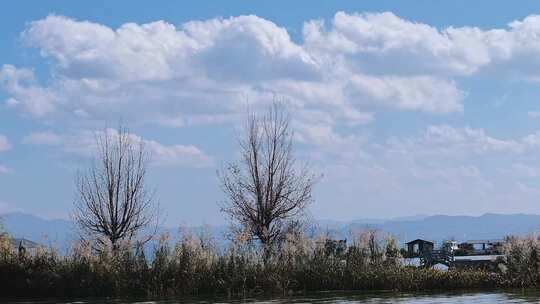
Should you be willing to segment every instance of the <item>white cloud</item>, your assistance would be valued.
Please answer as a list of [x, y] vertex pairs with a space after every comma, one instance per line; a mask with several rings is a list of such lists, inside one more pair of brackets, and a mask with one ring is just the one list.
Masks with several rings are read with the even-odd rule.
[[519, 181], [518, 180], [515, 184], [515, 188], [520, 192], [521, 192], [526, 195], [531, 195], [535, 197], [539, 197], [537, 196], [540, 195], [540, 188], [531, 186]]
[[[90, 121], [117, 121], [120, 114], [124, 120], [173, 127], [190, 127], [203, 124], [219, 124], [228, 127], [242, 118], [247, 108], [256, 109], [277, 97], [286, 99], [293, 115], [297, 138], [301, 143], [300, 153], [307, 153], [331, 182], [343, 198], [348, 192], [355, 201], [361, 188], [374, 204], [380, 201], [399, 202], [404, 199], [423, 201], [464, 197], [468, 206], [494, 197], [505, 174], [512, 171], [511, 178], [533, 178], [539, 165], [530, 160], [540, 145], [540, 132], [514, 138], [504, 138], [481, 128], [459, 127], [442, 124], [427, 116], [395, 116], [380, 112], [389, 110], [444, 114], [467, 112], [467, 92], [463, 82], [476, 77], [510, 77], [519, 81], [538, 81], [540, 77], [540, 16], [531, 16], [502, 28], [484, 29], [469, 26], [441, 28], [403, 19], [391, 13], [353, 14], [338, 12], [331, 21], [306, 21], [301, 38], [293, 41], [283, 26], [256, 16], [217, 18], [174, 25], [161, 21], [144, 24], [129, 23], [113, 28], [98, 23], [53, 16], [30, 23], [21, 37], [26, 45], [37, 49], [50, 65], [50, 74], [39, 82], [31, 69], [4, 65], [0, 71], [0, 86], [9, 95], [5, 101], [7, 108], [77, 129], [86, 128]], [[201, 166], [212, 164], [212, 158], [195, 145], [166, 144], [133, 135], [137, 140], [144, 141], [153, 154], [155, 165], [178, 165]], [[75, 131], [70, 133], [36, 132], [24, 138], [23, 143], [55, 146], [65, 152], [86, 155], [93, 149], [93, 132]], [[419, 119], [393, 137], [378, 137], [408, 123], [407, 119]], [[377, 121], [372, 130], [364, 125], [381, 119], [406, 119], [398, 122]], [[532, 119], [540, 116], [536, 111], [527, 113]], [[455, 124], [454, 116], [443, 123]], [[471, 115], [457, 116], [467, 122]], [[432, 125], [418, 131], [427, 122]], [[402, 208], [414, 208], [415, 202]]]
[[511, 164], [510, 168], [502, 170], [502, 173], [506, 174], [510, 174], [515, 177], [526, 178], [536, 178], [540, 177], [540, 167], [536, 167], [535, 165], [526, 164], [521, 162], [519, 162]]
[[[381, 168], [396, 165], [402, 167], [398, 170], [388, 170], [402, 174], [422, 178], [426, 176], [444, 176], [441, 170], [452, 169], [454, 177], [460, 172], [464, 176], [474, 177], [479, 174], [473, 174], [477, 168], [467, 162], [493, 156], [522, 156], [540, 147], [540, 132], [527, 135], [522, 137], [505, 139], [488, 135], [484, 130], [467, 127], [454, 127], [447, 125], [432, 125], [414, 136], [392, 136], [386, 139], [336, 130], [334, 123], [330, 122], [326, 124], [295, 124], [296, 139], [300, 144], [308, 146], [311, 157], [330, 166], [338, 164], [349, 165], [349, 169], [354, 168], [353, 164], [362, 166], [379, 164]], [[459, 170], [451, 166], [457, 161]], [[403, 165], [416, 167], [416, 169], [404, 168]]]
[[[150, 152], [152, 164], [163, 166], [182, 166], [205, 167], [213, 164], [212, 158], [195, 146], [191, 145], [164, 145], [156, 141], [146, 139], [134, 134], [128, 134], [135, 143], [143, 143], [148, 152]], [[28, 144], [39, 145], [60, 146], [66, 152], [88, 157], [94, 153], [96, 148], [96, 136], [100, 136], [104, 131], [93, 132], [91, 131], [80, 131], [67, 134], [59, 134], [52, 132], [37, 132], [29, 134], [23, 139], [23, 143]], [[106, 131], [112, 137], [119, 135], [116, 129], [107, 129]]]
[[[458, 128], [443, 131], [434, 127], [411, 137], [405, 136], [388, 140], [380, 139], [369, 136], [363, 137], [346, 133], [341, 135], [333, 130], [318, 130], [315, 135], [307, 139], [304, 144], [322, 144], [322, 147], [315, 146], [312, 153], [318, 170], [324, 173], [324, 192], [318, 192], [318, 201], [332, 201], [333, 211], [326, 210], [324, 214], [332, 213], [347, 217], [347, 212], [337, 210], [356, 210], [361, 203], [361, 209], [384, 216], [391, 212], [398, 214], [410, 214], [411, 209], [420, 209], [430, 213], [456, 214], [455, 212], [478, 212], [482, 208], [481, 204], [493, 198], [489, 203], [494, 210], [499, 202], [495, 199], [499, 192], [497, 187], [502, 175], [492, 173], [482, 165], [483, 161], [474, 161], [480, 158], [490, 162], [493, 156], [509, 154], [514, 156], [522, 154], [520, 145], [512, 145], [520, 139], [504, 140], [494, 138], [477, 129]], [[503, 167], [504, 162], [496, 164]], [[501, 144], [508, 141], [511, 145]]]
[[373, 121], [373, 113], [365, 108], [372, 104], [381, 104], [393, 109], [439, 113], [463, 112], [465, 93], [451, 77], [455, 75], [470, 75], [491, 61], [490, 52], [485, 54], [484, 31], [473, 28], [451, 28], [440, 31], [428, 25], [406, 21], [390, 13], [351, 15], [338, 12], [328, 30], [320, 22], [310, 21], [304, 25], [304, 40], [301, 44], [292, 41], [286, 29], [270, 21], [252, 15], [190, 22], [177, 26], [161, 21], [144, 24], [127, 23], [115, 29], [96, 23], [52, 15], [31, 23], [22, 35], [25, 44], [38, 49], [43, 57], [51, 59], [51, 79], [46, 86], [39, 85], [31, 70], [5, 65], [2, 70], [3, 87], [11, 95], [6, 104], [38, 117], [56, 114], [68, 115], [74, 119], [118, 119], [111, 113], [121, 113], [125, 118], [171, 126], [185, 126], [187, 120], [211, 123], [220, 122], [244, 110], [246, 97], [249, 103], [267, 102], [277, 94], [290, 100], [300, 111], [318, 109], [329, 112], [349, 125]]
[[311, 21], [304, 26], [305, 47], [310, 53], [333, 54], [326, 56], [331, 60], [339, 56], [355, 71], [381, 74], [418, 75], [433, 74], [452, 76], [468, 76], [478, 72], [485, 68], [501, 68], [506, 73], [513, 74], [519, 78], [533, 80], [539, 76], [538, 53], [540, 49], [540, 15], [531, 15], [522, 20], [509, 23], [507, 28], [483, 29], [468, 26], [440, 29], [426, 24], [404, 20], [390, 12], [380, 13], [350, 14], [339, 12], [335, 15], [330, 28], [326, 29], [323, 22]]
[[533, 119], [540, 118], [540, 111], [528, 111], [527, 114], [530, 118], [535, 118]]
[[0, 134], [0, 152], [9, 150], [12, 147], [10, 143], [9, 142], [8, 138], [4, 135]]
[[196, 114], [188, 115], [184, 116], [180, 114], [176, 117], [164, 116], [159, 119], [158, 123], [161, 125], [171, 127], [181, 127], [197, 125], [206, 124], [219, 124], [230, 123], [239, 120], [239, 115], [230, 113], [221, 114], [217, 113], [218, 114]]
[[368, 123], [373, 119], [372, 111], [366, 109], [377, 103], [394, 109], [435, 113], [463, 112], [466, 92], [458, 86], [457, 77], [471, 77], [484, 71], [505, 71], [504, 75], [535, 81], [540, 78], [538, 54], [540, 50], [540, 17], [532, 15], [520, 21], [511, 22], [506, 28], [484, 30], [476, 27], [452, 27], [441, 29], [426, 24], [404, 20], [391, 13], [348, 14], [339, 11], [327, 27], [323, 21], [305, 21], [302, 43], [293, 42], [284, 27], [254, 15], [193, 21], [177, 26], [161, 21], [144, 24], [126, 23], [115, 29], [101, 24], [52, 15], [29, 24], [21, 36], [27, 46], [37, 48], [44, 57], [51, 60], [51, 79], [41, 86], [31, 70], [5, 64], [0, 71], [0, 85], [11, 96], [5, 101], [9, 107], [18, 108], [34, 116], [66, 115], [74, 119], [118, 119], [114, 113], [122, 113], [124, 118], [178, 127], [189, 125], [186, 121], [213, 123], [226, 121], [245, 109], [246, 97], [249, 103], [267, 102], [277, 95], [287, 98], [301, 111], [317, 109], [331, 113], [348, 124]]
[[0, 164], [0, 174], [4, 174], [11, 173], [13, 170], [12, 169]]
[[311, 158], [323, 163], [342, 164], [353, 163], [369, 157], [367, 152], [369, 143], [367, 138], [359, 135], [349, 135], [339, 134], [333, 127], [328, 125], [306, 124], [300, 124], [296, 126], [296, 140], [302, 144], [311, 146], [310, 155]]
[[178, 145], [166, 146], [151, 140], [144, 140], [145, 143], [151, 152], [153, 161], [158, 164], [163, 166], [178, 165], [186, 166], [205, 167], [212, 164], [212, 158], [195, 146], [191, 145]]
[[[96, 23], [82, 22], [59, 16], [51, 16], [32, 23], [22, 35], [26, 45], [38, 48], [43, 56], [52, 59], [52, 68], [56, 76], [49, 86], [44, 87], [22, 83], [14, 90], [12, 85], [4, 85], [6, 91], [12, 95], [9, 104], [17, 108], [22, 101], [30, 103], [29, 95], [40, 95], [42, 108], [26, 106], [22, 109], [37, 117], [51, 112], [51, 107], [65, 115], [75, 115], [79, 118], [116, 120], [115, 113], [121, 113], [127, 119], [155, 122], [165, 125], [183, 126], [178, 117], [193, 121], [221, 121], [224, 115], [233, 114], [246, 105], [241, 95], [246, 94], [256, 96], [249, 102], [256, 102], [272, 95], [261, 86], [277, 79], [313, 80], [320, 75], [316, 64], [302, 48], [291, 41], [287, 31], [271, 22], [254, 16], [243, 16], [226, 19], [212, 19], [205, 21], [189, 22], [179, 27], [161, 21], [140, 25], [132, 23], [122, 25], [115, 30]], [[17, 73], [33, 79], [32, 71], [6, 66], [6, 78], [15, 79]]]
[[110, 78], [122, 81], [159, 80], [208, 75], [221, 80], [246, 79], [250, 80], [269, 77], [297, 75], [303, 77], [315, 68], [313, 60], [300, 47], [291, 41], [287, 31], [271, 22], [255, 16], [243, 16], [225, 19], [216, 19], [189, 22], [178, 28], [171, 24], [161, 21], [140, 25], [133, 23], [124, 24], [115, 30], [97, 23], [76, 21], [65, 17], [51, 15], [45, 19], [33, 22], [23, 34], [23, 39], [29, 45], [39, 48], [43, 56], [54, 58], [63, 74], [76, 78]]
[[521, 141], [528, 146], [533, 147], [540, 147], [540, 131], [537, 131], [537, 132], [530, 134], [522, 138]]
[[540, 177], [540, 164], [535, 156], [538, 152], [540, 136], [536, 133], [514, 138], [501, 138], [489, 135], [485, 130], [466, 127], [454, 127], [447, 125], [433, 125], [414, 136], [391, 137], [387, 140], [338, 132], [334, 129], [307, 125], [300, 129], [299, 139], [302, 144], [314, 146], [310, 152], [318, 170], [324, 173], [326, 191], [319, 199], [323, 201], [328, 200], [337, 194], [342, 198], [339, 203], [343, 208], [354, 208], [361, 192], [362, 202], [372, 210], [384, 211], [380, 208], [391, 208], [394, 212], [407, 214], [410, 208], [421, 208], [427, 212], [452, 214], [456, 211], [446, 205], [459, 206], [459, 212], [507, 212], [507, 205], [509, 201], [518, 203], [525, 208], [530, 198], [525, 196], [531, 188], [525, 181]]
[[53, 132], [46, 131], [44, 132], [33, 132], [23, 138], [22, 142], [25, 144], [50, 145], [56, 145], [60, 144], [63, 140], [61, 136]]
[[350, 99], [361, 103], [363, 100], [374, 101], [407, 110], [419, 110], [427, 112], [442, 113], [460, 112], [464, 110], [462, 102], [465, 96], [464, 92], [458, 89], [455, 83], [427, 76], [401, 77], [371, 77], [360, 75], [353, 76], [348, 86], [348, 94]]
[[[5, 135], [0, 134], [0, 152], [3, 152], [11, 149], [12, 147], [8, 139]], [[0, 174], [4, 174], [11, 173], [13, 170], [10, 168], [0, 163]]]
[[[535, 134], [522, 137], [505, 139], [490, 136], [484, 130], [467, 127], [454, 127], [447, 125], [438, 125], [430, 126], [415, 136], [392, 137], [387, 140], [349, 134], [341, 134], [330, 128], [306, 125], [299, 128], [298, 141], [305, 145], [312, 145], [311, 156], [315, 161], [319, 170], [325, 173], [325, 181], [336, 191], [346, 191], [342, 187], [353, 188], [367, 196], [376, 196], [377, 200], [389, 202], [402, 196], [408, 200], [425, 201], [429, 197], [436, 197], [442, 193], [455, 198], [465, 195], [481, 200], [496, 196], [494, 189], [499, 181], [508, 178], [510, 171], [513, 177], [531, 177], [535, 172], [533, 168], [524, 169], [524, 165], [519, 166], [519, 173], [516, 167], [511, 167], [506, 158], [512, 160], [518, 157], [525, 160], [528, 153], [535, 153], [536, 146], [530, 138]], [[344, 197], [344, 201], [354, 200], [356, 196], [351, 194], [351, 199]], [[396, 198], [389, 193], [396, 193]], [[483, 166], [486, 162], [492, 165]]]
[[459, 157], [475, 155], [480, 155], [488, 153], [521, 153], [526, 149], [527, 145], [520, 139], [497, 139], [486, 134], [484, 130], [480, 129], [475, 129], [467, 127], [457, 128], [446, 125], [429, 126], [422, 136], [414, 138], [392, 138], [388, 140], [388, 150], [392, 152], [403, 154], [408, 154], [412, 153], [425, 156], [430, 155], [437, 155], [443, 157]]
[[404, 20], [389, 12], [381, 13], [349, 14], [342, 12], [337, 12], [332, 21], [332, 26], [326, 31], [322, 22], [307, 22], [304, 28], [304, 34], [306, 41], [306, 47], [311, 51], [323, 54], [341, 55], [356, 70], [369, 70], [376, 73], [385, 73], [394, 74], [398, 73], [417, 74], [440, 72], [453, 74], [466, 75], [473, 73], [481, 66], [489, 63], [490, 59], [485, 43], [481, 41], [484, 32], [476, 28], [450, 28], [440, 31], [436, 28], [425, 24]]
[[0, 88], [3, 88], [7, 93], [11, 95], [5, 102], [8, 107], [22, 107], [27, 112], [36, 117], [41, 117], [52, 112], [55, 106], [55, 93], [52, 92], [51, 89], [42, 87], [37, 84], [33, 71], [28, 69], [18, 69], [11, 65], [3, 65], [0, 69]]

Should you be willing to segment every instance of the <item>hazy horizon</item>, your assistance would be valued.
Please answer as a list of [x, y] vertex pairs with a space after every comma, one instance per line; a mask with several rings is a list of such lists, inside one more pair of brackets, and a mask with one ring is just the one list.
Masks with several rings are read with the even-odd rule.
[[[403, 221], [421, 221], [427, 218], [437, 217], [441, 216], [446, 217], [464, 217], [479, 218], [492, 215], [499, 216], [540, 216], [540, 214], [528, 213], [491, 213], [476, 214], [419, 214], [413, 215], [383, 218], [358, 218], [347, 220], [343, 220], [323, 218], [318, 218], [308, 217], [308, 219], [313, 221], [318, 224], [325, 223], [348, 224], [356, 223], [365, 224], [378, 224], [386, 222]], [[213, 227], [228, 226], [229, 222], [225, 221], [217, 223], [199, 222], [201, 223], [191, 223], [187, 221], [173, 222], [167, 221], [169, 222], [160, 222], [161, 227], [169, 229], [175, 229], [179, 227], [199, 227], [208, 226]], [[0, 224], [2, 221], [2, 217], [13, 215], [31, 216], [48, 221], [54, 221], [58, 220], [63, 221], [72, 221], [71, 217], [51, 217], [20, 211], [11, 211], [9, 212], [0, 212]]]

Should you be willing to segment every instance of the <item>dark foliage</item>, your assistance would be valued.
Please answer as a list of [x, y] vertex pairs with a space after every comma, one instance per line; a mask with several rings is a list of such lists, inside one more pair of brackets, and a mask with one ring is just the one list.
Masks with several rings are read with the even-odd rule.
[[217, 294], [234, 296], [251, 295], [262, 293], [294, 293], [327, 290], [374, 290], [419, 291], [434, 289], [456, 289], [489, 288], [501, 286], [538, 286], [540, 282], [539, 275], [538, 248], [524, 250], [523, 246], [530, 246], [526, 241], [516, 241], [509, 245], [507, 266], [499, 271], [465, 270], [443, 271], [402, 266], [399, 251], [391, 239], [381, 240], [372, 231], [359, 236], [346, 251], [338, 253], [327, 250], [327, 241], [299, 238], [287, 239], [277, 252], [266, 262], [262, 261], [260, 249], [249, 245], [234, 244], [224, 252], [220, 253], [211, 245], [198, 238], [187, 237], [171, 247], [165, 239], [153, 251], [152, 256], [147, 257], [140, 246], [128, 246], [121, 250], [92, 253], [89, 246], [78, 246], [68, 256], [60, 256], [49, 250], [21, 255], [5, 247], [0, 252], [0, 293], [4, 298], [37, 297], [172, 296]]

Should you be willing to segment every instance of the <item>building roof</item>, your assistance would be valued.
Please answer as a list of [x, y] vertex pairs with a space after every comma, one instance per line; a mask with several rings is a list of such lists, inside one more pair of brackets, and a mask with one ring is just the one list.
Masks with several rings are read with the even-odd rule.
[[422, 243], [427, 243], [433, 245], [435, 244], [433, 242], [421, 239], [415, 239], [415, 240], [407, 242], [406, 244]]
[[469, 240], [463, 243], [474, 244], [483, 244], [498, 243], [502, 243], [505, 241], [501, 239], [486, 239], [484, 240]]

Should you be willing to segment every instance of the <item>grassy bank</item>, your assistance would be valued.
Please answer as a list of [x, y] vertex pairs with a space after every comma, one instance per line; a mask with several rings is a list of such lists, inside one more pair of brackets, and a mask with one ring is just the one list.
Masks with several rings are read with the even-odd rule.
[[347, 251], [339, 252], [328, 246], [325, 239], [289, 238], [268, 261], [263, 261], [259, 250], [255, 245], [233, 243], [226, 251], [220, 251], [203, 238], [187, 236], [175, 244], [170, 244], [164, 239], [153, 250], [151, 256], [147, 256], [140, 247], [127, 247], [117, 252], [105, 251], [96, 254], [87, 246], [75, 245], [68, 255], [60, 256], [53, 251], [45, 249], [33, 254], [19, 254], [5, 245], [0, 248], [0, 294], [4, 297], [76, 297], [208, 295], [216, 294], [231, 295], [252, 295], [262, 293], [273, 293], [277, 294], [330, 290], [379, 290], [412, 291], [464, 289], [503, 287], [528, 287], [540, 285], [540, 261], [538, 241], [534, 238], [522, 239], [509, 239], [507, 246], [507, 264], [494, 272], [475, 270], [457, 270], [443, 271], [402, 266], [399, 262], [400, 256], [393, 240], [380, 238], [373, 232], [359, 234]]

